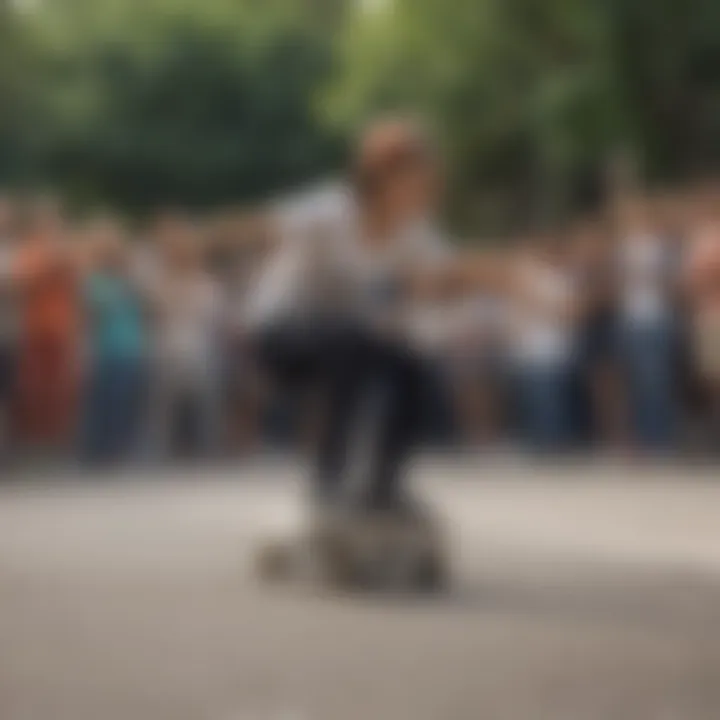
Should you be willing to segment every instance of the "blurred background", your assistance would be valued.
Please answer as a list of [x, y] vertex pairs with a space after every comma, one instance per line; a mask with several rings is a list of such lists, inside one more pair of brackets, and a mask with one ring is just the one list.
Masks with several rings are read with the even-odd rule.
[[720, 119], [718, 9], [713, 0], [600, 2], [576, 0], [540, 3], [529, 0], [454, 0], [451, 6], [439, 0], [210, 0], [200, 3], [189, 0], [3, 0], [0, 12], [1, 181], [9, 187], [49, 188], [79, 208], [105, 206], [134, 215], [167, 204], [204, 208], [251, 202], [339, 168], [353, 129], [382, 109], [415, 110], [432, 120], [447, 153], [452, 189], [450, 196], [455, 226], [471, 234], [520, 231], [598, 202], [608, 173], [617, 164], [629, 166], [646, 181], [673, 187], [713, 174], [720, 150], [716, 129]]
[[[0, 716], [5, 720], [211, 720], [338, 719], [716, 720], [720, 715], [720, 541], [715, 463], [720, 445], [720, 4], [715, 0], [0, 0]], [[316, 399], [279, 395], [258, 372], [245, 322], [248, 286], [270, 250], [265, 208], [313, 196], [346, 170], [358, 130], [378, 115], [398, 112], [426, 120], [441, 147], [447, 179], [443, 222], [456, 244], [513, 270], [513, 281], [429, 314], [444, 336], [427, 360], [425, 436], [428, 448], [450, 452], [420, 456], [414, 486], [442, 518], [452, 549], [453, 588], [437, 600], [318, 598], [255, 587], [245, 567], [265, 532], [301, 523], [298, 452], [310, 447], [320, 427]]]
[[313, 420], [299, 415], [287, 398], [274, 399], [254, 370], [241, 321], [246, 289], [268, 250], [261, 216], [268, 203], [322, 183], [345, 169], [358, 129], [382, 112], [412, 112], [429, 122], [446, 158], [445, 222], [460, 243], [518, 261], [523, 289], [477, 296], [453, 311], [457, 328], [433, 360], [428, 379], [427, 439], [438, 444], [563, 451], [592, 449], [624, 454], [712, 452], [720, 425], [717, 301], [720, 295], [720, 183], [714, 181], [720, 155], [720, 10], [713, 0], [610, 1], [438, 0], [1, 0], [0, 9], [0, 223], [3, 283], [0, 382], [4, 455], [17, 461], [171, 459], [181, 452], [219, 458], [312, 441]]

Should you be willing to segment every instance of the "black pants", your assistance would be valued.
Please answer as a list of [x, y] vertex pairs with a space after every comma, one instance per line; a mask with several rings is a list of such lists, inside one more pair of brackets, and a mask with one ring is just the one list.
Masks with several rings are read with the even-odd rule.
[[266, 372], [283, 388], [317, 391], [324, 401], [325, 414], [318, 445], [314, 471], [317, 492], [321, 498], [330, 499], [340, 496], [348, 473], [348, 455], [370, 398], [376, 399], [376, 412], [370, 412], [372, 444], [368, 475], [364, 486], [363, 503], [374, 509], [391, 506], [398, 500], [402, 474], [409, 456], [419, 437], [422, 421], [423, 359], [405, 345], [381, 338], [358, 326], [344, 323], [328, 322], [311, 326], [277, 325], [259, 333], [256, 342], [259, 359]]

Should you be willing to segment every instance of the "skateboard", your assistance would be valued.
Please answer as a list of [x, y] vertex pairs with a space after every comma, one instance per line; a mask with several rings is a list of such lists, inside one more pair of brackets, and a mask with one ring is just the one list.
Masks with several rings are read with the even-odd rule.
[[449, 569], [445, 542], [439, 521], [426, 515], [409, 517], [386, 513], [314, 517], [306, 528], [294, 536], [272, 539], [261, 544], [256, 557], [256, 570], [261, 580], [270, 583], [300, 583], [349, 590], [435, 593], [443, 590], [449, 582]]

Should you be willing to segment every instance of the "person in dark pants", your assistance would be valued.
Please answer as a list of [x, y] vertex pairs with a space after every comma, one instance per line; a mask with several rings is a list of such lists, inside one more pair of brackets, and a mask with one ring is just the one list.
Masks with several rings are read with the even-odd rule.
[[552, 238], [527, 249], [518, 257], [513, 292], [514, 315], [513, 352], [522, 436], [526, 447], [533, 452], [552, 453], [569, 450], [572, 439], [572, 384], [577, 352], [577, 325], [578, 307], [575, 284], [566, 264], [565, 249]]
[[418, 321], [418, 295], [435, 293], [437, 275], [457, 266], [431, 221], [437, 196], [437, 171], [433, 156], [423, 135], [415, 126], [398, 120], [375, 124], [363, 138], [350, 181], [307, 194], [273, 214], [272, 225], [277, 245], [250, 298], [247, 319], [262, 366], [285, 387], [300, 386], [316, 392], [323, 400], [325, 416], [317, 447], [313, 478], [319, 500], [336, 501], [350, 477], [349, 456], [362, 433], [371, 440], [364, 476], [364, 504], [376, 509], [405, 506], [401, 477], [421, 431], [425, 360], [423, 332]]
[[616, 259], [618, 270], [618, 325], [617, 332], [620, 364], [629, 408], [629, 419], [635, 444], [640, 451], [656, 454], [674, 452], [677, 437], [678, 411], [676, 360], [676, 304], [677, 270], [672, 245], [656, 231], [651, 213], [644, 203], [630, 198], [620, 208], [623, 233], [620, 240]]
[[378, 414], [373, 415], [374, 446], [362, 502], [371, 509], [393, 506], [399, 499], [400, 478], [406, 461], [419, 436], [422, 414], [423, 383], [422, 360], [407, 347], [373, 334], [359, 325], [341, 321], [323, 323], [309, 327], [282, 324], [260, 331], [257, 340], [258, 356], [264, 368], [281, 387], [293, 391], [316, 391], [324, 402], [325, 416], [320, 433], [315, 464], [315, 491], [321, 502], [335, 502], [343, 493], [349, 458], [361, 432], [369, 430], [363, 424], [367, 408], [366, 400], [377, 390], [381, 401]]
[[584, 445], [614, 449], [621, 447], [625, 438], [626, 424], [623, 417], [622, 391], [618, 368], [616, 304], [614, 289], [616, 278], [612, 261], [613, 253], [608, 229], [599, 221], [586, 220], [574, 229], [573, 242], [573, 269], [582, 307], [579, 317], [579, 343], [575, 375], [577, 410], [579, 418], [577, 438]]
[[137, 428], [142, 412], [143, 369], [139, 359], [117, 358], [108, 357], [101, 362], [94, 363], [87, 387], [87, 397], [85, 435], [85, 456], [92, 461], [114, 461], [128, 458], [132, 452]]

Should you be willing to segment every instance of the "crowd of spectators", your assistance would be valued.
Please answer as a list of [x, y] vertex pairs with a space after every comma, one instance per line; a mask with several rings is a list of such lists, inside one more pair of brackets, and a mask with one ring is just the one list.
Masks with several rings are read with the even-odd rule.
[[[256, 368], [244, 321], [248, 290], [270, 247], [260, 215], [245, 212], [193, 218], [176, 211], [162, 211], [140, 226], [128, 226], [107, 215], [70, 220], [55, 202], [7, 199], [0, 199], [0, 442], [2, 458], [62, 458], [105, 463], [244, 456], [267, 448], [309, 442], [319, 419], [305, 404], [273, 393]], [[542, 452], [595, 451], [644, 455], [712, 452], [720, 439], [720, 188], [710, 184], [686, 192], [635, 195], [556, 231], [482, 244], [488, 255], [513, 268], [506, 284], [436, 309], [445, 340], [428, 359], [427, 432], [429, 441], [477, 447], [520, 447]]]

